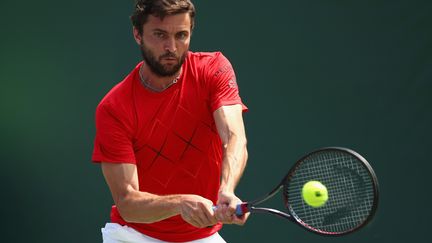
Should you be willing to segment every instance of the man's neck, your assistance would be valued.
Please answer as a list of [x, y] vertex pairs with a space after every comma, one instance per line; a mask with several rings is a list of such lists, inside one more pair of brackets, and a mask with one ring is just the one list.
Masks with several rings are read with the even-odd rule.
[[162, 76], [164, 77], [159, 76], [152, 72], [145, 62], [144, 61], [141, 67], [140, 66], [139, 72], [142, 84], [149, 89], [156, 92], [161, 92], [170, 87], [171, 86], [176, 83], [181, 73], [181, 67], [180, 69], [177, 73], [171, 76]]

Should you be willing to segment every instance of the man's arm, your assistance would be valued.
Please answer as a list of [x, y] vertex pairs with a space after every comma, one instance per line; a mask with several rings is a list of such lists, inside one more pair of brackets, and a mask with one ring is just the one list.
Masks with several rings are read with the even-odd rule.
[[246, 142], [247, 144], [242, 114], [242, 105], [232, 105], [230, 106], [222, 106], [214, 112], [214, 117], [218, 132], [221, 138], [223, 147], [223, 156], [221, 180], [221, 185], [219, 190], [218, 209], [216, 212], [217, 219], [225, 223], [245, 224], [247, 216], [240, 219], [234, 216], [236, 205], [242, 201], [239, 198], [235, 196], [235, 189], [242, 175], [246, 165], [248, 155], [247, 153]]
[[184, 194], [161, 196], [145, 192], [139, 191], [138, 179], [136, 165], [125, 163], [101, 163], [103, 173], [112, 194], [113, 199], [123, 219], [129, 222], [142, 223], [150, 223], [155, 222], [180, 214], [184, 220], [193, 225], [200, 228], [213, 225], [217, 222], [212, 209], [212, 202], [202, 197], [195, 195]]

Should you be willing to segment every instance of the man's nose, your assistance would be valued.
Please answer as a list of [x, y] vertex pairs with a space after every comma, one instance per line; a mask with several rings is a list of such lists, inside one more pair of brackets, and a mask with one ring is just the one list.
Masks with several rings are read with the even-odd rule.
[[165, 40], [164, 46], [164, 50], [167, 51], [171, 52], [172, 53], [176, 52], [176, 43], [174, 38], [167, 38], [169, 39]]

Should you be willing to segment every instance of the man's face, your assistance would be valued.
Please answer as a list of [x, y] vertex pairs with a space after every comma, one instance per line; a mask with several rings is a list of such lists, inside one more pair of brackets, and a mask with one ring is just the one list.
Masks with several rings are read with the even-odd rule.
[[190, 17], [188, 13], [166, 16], [162, 21], [159, 17], [149, 16], [148, 21], [144, 24], [142, 37], [134, 29], [134, 35], [137, 42], [140, 46], [142, 54], [144, 60], [150, 68], [152, 72], [161, 77], [172, 76], [176, 74], [180, 69], [187, 55], [187, 51], [189, 50], [191, 31], [191, 26]]

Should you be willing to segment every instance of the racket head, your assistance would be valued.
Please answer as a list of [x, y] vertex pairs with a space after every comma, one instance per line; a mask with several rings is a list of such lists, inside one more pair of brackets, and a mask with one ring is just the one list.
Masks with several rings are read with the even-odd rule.
[[[355, 231], [365, 226], [373, 217], [377, 208], [379, 195], [378, 188], [378, 181], [374, 171], [366, 159], [356, 152], [350, 149], [338, 147], [326, 147], [310, 153], [300, 159], [291, 169], [281, 183], [283, 186], [283, 195], [286, 207], [295, 222], [307, 229], [320, 235], [339, 236], [344, 235]], [[312, 207], [305, 203], [302, 197], [302, 189], [304, 184], [311, 180], [319, 181], [328, 188], [328, 200], [322, 207]]]

